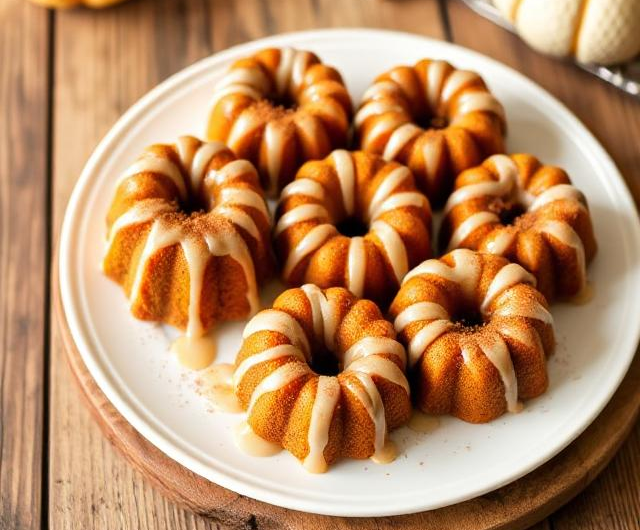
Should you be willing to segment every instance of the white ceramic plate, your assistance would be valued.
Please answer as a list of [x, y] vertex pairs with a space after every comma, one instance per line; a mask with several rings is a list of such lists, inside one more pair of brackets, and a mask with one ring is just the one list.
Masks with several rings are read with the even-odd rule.
[[[215, 483], [259, 500], [298, 510], [342, 516], [385, 516], [433, 509], [472, 498], [517, 479], [551, 458], [578, 436], [601, 411], [621, 381], [634, 355], [640, 331], [640, 224], [629, 193], [617, 169], [598, 142], [564, 106], [528, 79], [495, 61], [461, 47], [408, 34], [363, 30], [338, 30], [289, 34], [249, 43], [205, 59], [170, 78], [139, 101], [118, 122], [96, 149], [81, 175], [68, 206], [61, 237], [60, 278], [64, 306], [73, 337], [92, 376], [117, 409], [147, 439], [178, 462]], [[403, 428], [392, 435], [401, 448], [401, 455], [393, 464], [379, 466], [369, 461], [341, 461], [324, 475], [311, 475], [286, 451], [272, 458], [250, 458], [234, 446], [231, 430], [239, 416], [209, 412], [206, 401], [196, 393], [193, 374], [182, 369], [168, 351], [170, 339], [165, 328], [133, 320], [121, 288], [102, 276], [99, 265], [104, 247], [104, 218], [113, 192], [114, 180], [149, 143], [171, 141], [183, 133], [202, 135], [213, 85], [233, 60], [266, 46], [286, 46], [310, 49], [341, 71], [356, 102], [375, 76], [394, 65], [411, 63], [423, 57], [435, 57], [481, 72], [508, 112], [509, 150], [535, 153], [545, 162], [566, 167], [589, 201], [601, 250], [588, 273], [595, 287], [595, 298], [585, 306], [554, 305], [559, 348], [549, 364], [550, 389], [543, 397], [527, 403], [523, 413], [506, 415], [487, 425], [473, 425], [445, 417], [433, 434], [418, 434]], [[232, 362], [239, 345], [242, 323], [219, 327], [219, 361]]]

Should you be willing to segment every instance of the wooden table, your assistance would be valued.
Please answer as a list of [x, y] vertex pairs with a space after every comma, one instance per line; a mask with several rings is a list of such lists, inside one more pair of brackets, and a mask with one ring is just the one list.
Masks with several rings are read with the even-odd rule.
[[[132, 528], [218, 528], [214, 522], [192, 515], [166, 501], [116, 454], [86, 411], [64, 361], [60, 337], [51, 316], [49, 291], [51, 258], [69, 194], [88, 155], [122, 112], [153, 86], [188, 64], [231, 45], [278, 32], [335, 26], [366, 26], [404, 30], [453, 41], [502, 60], [535, 80], [563, 101], [592, 130], [617, 162], [638, 204], [640, 200], [640, 104], [571, 66], [535, 54], [513, 36], [473, 14], [458, 1], [398, 0], [135, 0], [99, 13], [83, 9], [53, 13], [20, 0], [2, 0], [0, 7], [0, 419], [0, 529], [63, 528], [93, 529]], [[640, 429], [638, 425], [616, 458], [585, 492], [536, 527], [560, 530], [599, 528], [637, 529], [640, 525]]]

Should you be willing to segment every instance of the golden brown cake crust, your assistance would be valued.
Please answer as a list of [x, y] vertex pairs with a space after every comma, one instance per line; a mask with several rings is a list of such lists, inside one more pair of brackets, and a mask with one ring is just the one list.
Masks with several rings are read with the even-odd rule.
[[521, 267], [499, 256], [459, 248], [439, 259], [425, 261], [408, 274], [390, 308], [390, 313], [400, 340], [407, 348], [414, 401], [422, 411], [433, 414], [452, 414], [466, 421], [477, 423], [490, 421], [508, 410], [514, 412], [521, 408], [520, 401], [538, 396], [547, 389], [546, 359], [554, 350], [555, 344], [552, 321], [544, 296], [534, 288], [535, 278]]
[[380, 75], [365, 93], [362, 103], [354, 119], [361, 149], [379, 154], [388, 160], [396, 160], [408, 166], [414, 173], [418, 187], [426, 194], [435, 207], [441, 206], [452, 188], [454, 178], [460, 171], [478, 164], [485, 156], [504, 151], [505, 116], [503, 107], [489, 91], [481, 77], [473, 72], [456, 69], [445, 61], [424, 59], [411, 66], [398, 66]]
[[235, 62], [216, 87], [207, 128], [207, 139], [224, 141], [238, 156], [252, 161], [257, 167], [268, 195], [274, 196], [292, 179], [299, 166], [307, 160], [324, 158], [332, 149], [346, 146], [352, 110], [351, 99], [337, 70], [321, 63], [318, 57], [310, 52], [288, 48], [278, 49], [270, 48]]
[[[384, 319], [380, 310], [372, 301], [358, 299], [344, 288], [319, 289], [314, 284], [284, 291], [275, 301], [272, 308], [257, 314], [246, 327], [242, 346], [237, 356], [234, 386], [240, 402], [248, 412], [248, 424], [259, 436], [288, 450], [301, 460], [309, 470], [323, 471], [340, 457], [367, 458], [380, 454], [387, 442], [387, 433], [407, 422], [411, 411], [408, 384], [404, 375], [405, 350], [395, 339], [396, 335], [391, 323]], [[320, 366], [328, 375], [319, 375], [317, 371]]]
[[108, 242], [103, 264], [104, 274], [123, 286], [130, 300], [132, 313], [140, 319], [164, 322], [184, 330], [193, 337], [202, 335], [218, 321], [244, 318], [257, 309], [257, 283], [271, 274], [273, 260], [270, 245], [270, 221], [255, 168], [247, 161], [237, 159], [233, 153], [221, 143], [204, 143], [194, 137], [181, 137], [176, 144], [151, 145], [121, 178], [107, 216]]
[[521, 265], [536, 277], [538, 288], [549, 301], [575, 296], [585, 289], [587, 280], [586, 267], [594, 257], [597, 247], [588, 206], [584, 196], [573, 184], [565, 171], [557, 167], [544, 165], [530, 154], [509, 155], [494, 155], [478, 166], [462, 172], [456, 179], [455, 190], [446, 203], [439, 239], [441, 249], [468, 248], [501, 255]]
[[283, 279], [290, 285], [314, 283], [321, 287], [339, 286], [346, 287], [358, 296], [363, 296], [384, 305], [388, 303], [408, 270], [430, 256], [431, 213], [428, 199], [416, 189], [412, 174], [406, 167], [394, 162], [386, 162], [380, 157], [368, 153], [337, 150], [324, 160], [307, 162], [298, 172], [294, 181], [283, 190], [277, 212], [277, 220], [274, 234], [276, 250], [281, 264]]

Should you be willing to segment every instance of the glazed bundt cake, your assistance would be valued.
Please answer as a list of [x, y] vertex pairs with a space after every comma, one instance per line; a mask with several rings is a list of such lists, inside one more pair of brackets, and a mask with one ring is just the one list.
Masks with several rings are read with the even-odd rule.
[[362, 150], [379, 154], [388, 160], [396, 160], [408, 166], [415, 175], [418, 187], [427, 195], [435, 208], [441, 206], [451, 190], [455, 176], [463, 170], [478, 164], [488, 155], [504, 151], [505, 117], [503, 107], [490, 92], [479, 75], [471, 71], [457, 70], [445, 61], [424, 59], [412, 66], [398, 66], [379, 76], [371, 87], [365, 92], [361, 106], [355, 117], [355, 125]]
[[388, 304], [409, 269], [430, 256], [431, 213], [428, 199], [415, 188], [413, 177], [409, 169], [395, 162], [386, 162], [381, 157], [366, 153], [337, 150], [324, 160], [307, 162], [298, 172], [295, 180], [283, 190], [277, 212], [277, 222], [274, 233], [275, 244], [282, 267], [282, 278], [291, 285], [313, 283], [321, 287], [339, 286], [346, 287], [357, 296], [367, 298], [381, 304]]
[[249, 322], [244, 331], [244, 341], [237, 357], [234, 385], [239, 401], [248, 412], [247, 423], [255, 434], [286, 449], [302, 461], [306, 469], [312, 472], [323, 472], [340, 457], [362, 459], [370, 457], [380, 462], [393, 460], [393, 446], [388, 439], [388, 432], [407, 422], [411, 412], [408, 383], [405, 377], [405, 350], [397, 340], [393, 325], [384, 319], [379, 308], [371, 301], [359, 299], [343, 288], [321, 289], [311, 284], [285, 291], [276, 300], [271, 309], [261, 311]]
[[572, 185], [567, 173], [560, 168], [543, 165], [533, 156], [525, 154], [509, 155], [493, 155], [479, 166], [465, 171], [456, 179], [455, 190], [446, 203], [440, 237], [441, 247], [450, 249], [464, 247], [501, 255], [521, 265], [536, 277], [538, 289], [550, 300], [575, 296], [586, 287], [586, 264], [592, 260], [597, 248], [587, 203], [582, 193]]
[[307, 160], [324, 158], [332, 149], [346, 146], [352, 110], [351, 100], [339, 73], [332, 67], [322, 64], [314, 53], [289, 48], [263, 50], [252, 56], [235, 62], [216, 87], [207, 129], [207, 139], [224, 141], [239, 157], [251, 160], [259, 170], [263, 185], [269, 195], [274, 196], [293, 178], [298, 167]]
[[547, 389], [546, 359], [554, 350], [555, 344], [552, 320], [545, 298], [535, 287], [535, 278], [519, 265], [511, 263], [505, 258], [464, 249], [457, 249], [441, 258], [426, 261], [407, 274], [389, 310], [400, 339], [407, 348], [414, 401], [423, 412], [434, 414], [450, 414], [469, 422], [477, 423], [490, 421], [507, 411], [516, 412], [521, 408], [520, 401], [539, 396]]
[[194, 137], [181, 137], [175, 145], [153, 145], [127, 170], [119, 181], [107, 218], [108, 244], [102, 267], [106, 275], [123, 286], [130, 300], [132, 314], [140, 319], [164, 322], [185, 330], [188, 336], [197, 337], [202, 335], [217, 321], [244, 318], [258, 309], [257, 281], [268, 276], [273, 266], [269, 243], [271, 225], [255, 168], [247, 160], [240, 160], [220, 142], [204, 143]]

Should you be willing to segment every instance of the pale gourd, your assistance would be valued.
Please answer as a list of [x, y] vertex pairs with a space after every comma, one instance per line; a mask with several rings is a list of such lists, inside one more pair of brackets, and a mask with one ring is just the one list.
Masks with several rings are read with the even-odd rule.
[[565, 57], [571, 57], [582, 63], [613, 64], [629, 60], [640, 52], [640, 0], [493, 0], [494, 4], [515, 27], [519, 35], [533, 48], [544, 53]]
[[103, 8], [115, 4], [123, 2], [125, 0], [30, 0], [33, 2], [42, 6], [52, 8], [70, 8], [82, 5], [93, 8]]

